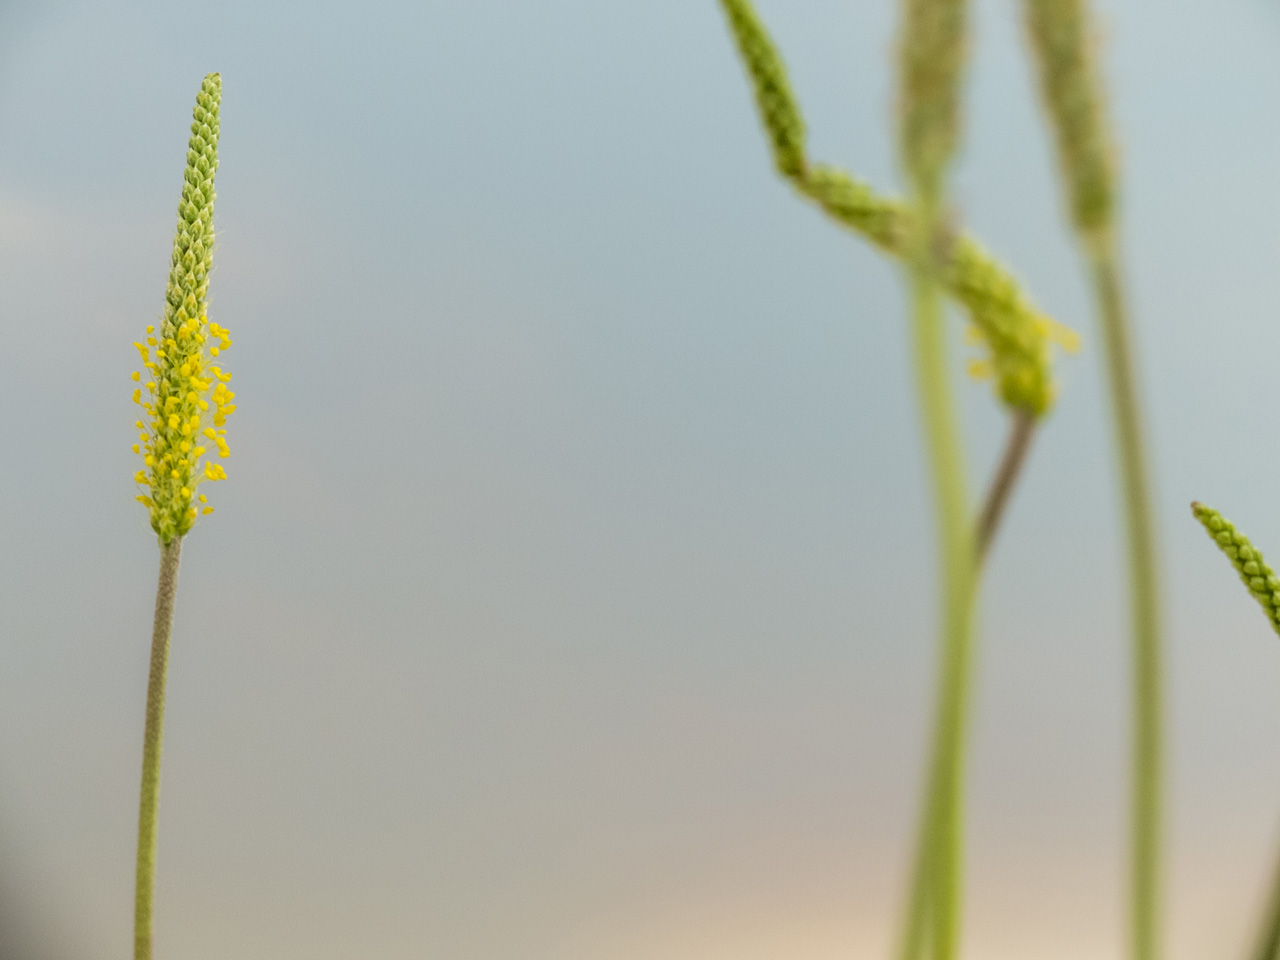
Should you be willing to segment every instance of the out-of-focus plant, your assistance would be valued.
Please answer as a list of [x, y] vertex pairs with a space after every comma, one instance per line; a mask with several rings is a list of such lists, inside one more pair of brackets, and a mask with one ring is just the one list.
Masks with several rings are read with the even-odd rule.
[[146, 508], [161, 551], [149, 671], [140, 798], [135, 901], [135, 960], [151, 960], [153, 947], [153, 912], [157, 841], [157, 812], [167, 669], [182, 540], [201, 516], [213, 512], [199, 484], [226, 478], [225, 468], [206, 456], [212, 447], [220, 459], [229, 456], [224, 423], [235, 410], [234, 395], [226, 386], [231, 377], [216, 360], [232, 344], [227, 330], [207, 318], [207, 297], [214, 238], [212, 225], [221, 93], [220, 74], [206, 75], [194, 106], [177, 227], [163, 311], [158, 326], [147, 326], [145, 342], [136, 343], [144, 369], [133, 373], [133, 398], [145, 415], [135, 423], [140, 435], [133, 449], [144, 461], [134, 480], [142, 490], [136, 497]]
[[[1272, 629], [1280, 635], [1280, 579], [1252, 542], [1218, 511], [1199, 502], [1191, 502], [1192, 513], [1231, 563], [1246, 588], [1262, 608]], [[1280, 960], [1280, 863], [1277, 863], [1272, 881], [1272, 886], [1253, 945], [1249, 960]]]
[[[899, 149], [913, 195], [906, 201], [880, 195], [867, 183], [839, 169], [808, 160], [804, 124], [779, 53], [749, 0], [720, 0], [752, 85], [778, 173], [831, 217], [902, 262], [910, 286], [916, 378], [932, 476], [939, 537], [939, 565], [942, 576], [940, 667], [934, 738], [900, 953], [908, 960], [921, 956], [929, 940], [934, 957], [949, 960], [957, 951], [962, 896], [964, 759], [972, 653], [972, 621], [980, 568], [998, 526], [1038, 422], [1048, 413], [1056, 396], [1051, 365], [1053, 341], [1075, 349], [1076, 337], [1037, 309], [1009, 272], [969, 234], [952, 230], [945, 179], [959, 136], [959, 100], [966, 49], [967, 8], [963, 0], [906, 0], [900, 46]], [[993, 377], [997, 399], [1010, 411], [1011, 425], [1006, 449], [981, 508], [974, 513], [967, 498], [963, 449], [951, 393], [943, 294], [959, 304], [968, 315], [972, 336], [987, 355], [969, 368], [976, 375]]]
[[1131, 333], [1118, 248], [1115, 155], [1097, 66], [1095, 32], [1087, 0], [1023, 0], [1027, 31], [1039, 75], [1042, 98], [1052, 128], [1071, 219], [1087, 261], [1098, 314], [1112, 410], [1114, 442], [1119, 465], [1127, 541], [1131, 600], [1133, 682], [1130, 916], [1131, 952], [1134, 960], [1156, 960], [1160, 953], [1159, 931], [1162, 807], [1162, 653], [1160, 635], [1157, 552]]

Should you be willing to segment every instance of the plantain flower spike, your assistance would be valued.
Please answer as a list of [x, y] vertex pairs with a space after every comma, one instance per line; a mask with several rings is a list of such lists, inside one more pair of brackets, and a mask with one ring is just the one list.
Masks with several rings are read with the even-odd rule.
[[1091, 34], [1087, 0], [1024, 0], [1025, 22], [1038, 70], [1042, 97], [1051, 116], [1061, 166], [1067, 183], [1072, 217], [1077, 228], [1088, 236], [1110, 224], [1115, 202], [1115, 155], [1108, 129], [1104, 99], [1099, 82], [1095, 39]]
[[164, 545], [187, 534], [199, 515], [213, 512], [199, 486], [203, 482], [224, 479], [227, 473], [219, 460], [230, 456], [224, 423], [235, 410], [234, 393], [226, 386], [231, 377], [218, 363], [218, 356], [233, 344], [227, 330], [207, 317], [207, 296], [214, 237], [212, 224], [221, 92], [220, 74], [206, 75], [196, 99], [164, 310], [158, 327], [147, 326], [145, 341], [136, 343], [144, 371], [133, 372], [133, 399], [145, 415], [136, 423], [141, 435], [132, 450], [143, 458], [143, 466], [134, 477], [141, 490], [136, 498], [148, 508], [152, 528]]
[[775, 163], [780, 173], [791, 179], [802, 177], [806, 166], [804, 141], [806, 128], [791, 90], [785, 67], [774, 43], [748, 0], [720, 0], [728, 19], [753, 85], [763, 124], [770, 138]]
[[963, 70], [967, 57], [968, 0], [905, 0], [903, 6], [904, 22], [900, 45], [900, 67], [902, 75], [899, 109], [899, 140], [904, 163], [921, 198], [930, 205], [938, 200], [943, 174], [954, 155], [959, 137], [960, 93]]
[[1264, 610], [1273, 629], [1280, 635], [1280, 580], [1264, 559], [1262, 553], [1252, 545], [1248, 538], [1216, 510], [1198, 502], [1192, 502], [1191, 507], [1193, 515], [1201, 523], [1220, 549], [1229, 559], [1247, 588]]
[[[1073, 353], [1080, 346], [1076, 333], [1054, 321], [1037, 308], [1008, 269], [965, 232], [951, 242], [942, 266], [942, 281], [949, 296], [965, 308], [983, 356], [970, 363], [970, 372], [978, 378], [990, 378], [999, 402], [1039, 419], [1051, 409], [1057, 392], [1052, 369], [1054, 343]], [[870, 184], [838, 168], [809, 161], [805, 155], [803, 119], [791, 91], [783, 61], [749, 0], [720, 0], [753, 88], [760, 118], [768, 136], [776, 168], [803, 194], [836, 222], [863, 237], [885, 253], [903, 260], [908, 257], [913, 215], [905, 201], [878, 193]], [[926, 160], [920, 172], [926, 179], [936, 174], [954, 136], [954, 97], [935, 98], [929, 110], [943, 119], [931, 127], [936, 132], [925, 138], [926, 118], [905, 119], [904, 136], [921, 138], [916, 148]], [[961, 11], [929, 24], [946, 52], [945, 72], [958, 70], [963, 57], [963, 45], [957, 40]], [[926, 88], [941, 82], [925, 64], [917, 64], [917, 81]]]

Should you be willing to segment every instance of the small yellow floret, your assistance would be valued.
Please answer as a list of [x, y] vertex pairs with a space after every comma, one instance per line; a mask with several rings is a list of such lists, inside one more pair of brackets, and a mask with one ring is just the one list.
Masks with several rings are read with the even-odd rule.
[[975, 380], [989, 380], [993, 375], [993, 367], [990, 361], [972, 358], [967, 361], [966, 367], [968, 375]]
[[138, 382], [140, 379], [140, 372], [135, 371], [130, 374], [130, 378], [135, 382]]
[[205, 506], [201, 511], [203, 515], [208, 515], [214, 512], [214, 508], [210, 506]]

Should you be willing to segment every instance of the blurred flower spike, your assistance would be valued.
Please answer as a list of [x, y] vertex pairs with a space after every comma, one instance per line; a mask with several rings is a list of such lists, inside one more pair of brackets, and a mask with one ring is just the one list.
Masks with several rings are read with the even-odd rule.
[[141, 434], [133, 449], [144, 461], [134, 478], [142, 490], [136, 498], [148, 508], [152, 527], [165, 545], [189, 532], [199, 515], [212, 512], [199, 483], [226, 478], [225, 468], [212, 457], [225, 458], [230, 455], [224, 428], [227, 417], [235, 411], [234, 394], [227, 385], [232, 376], [213, 361], [232, 344], [228, 330], [207, 318], [207, 294], [214, 238], [212, 224], [221, 92], [220, 74], [206, 75], [195, 105], [164, 310], [159, 327], [147, 326], [145, 341], [136, 343], [145, 373], [133, 372], [133, 399], [146, 415], [135, 423]]

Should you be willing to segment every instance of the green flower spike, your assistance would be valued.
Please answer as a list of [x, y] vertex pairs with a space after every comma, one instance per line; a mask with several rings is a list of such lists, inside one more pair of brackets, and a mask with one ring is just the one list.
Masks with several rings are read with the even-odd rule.
[[[134, 480], [144, 489], [136, 498], [148, 508], [151, 524], [163, 544], [187, 534], [199, 514], [213, 512], [197, 488], [202, 481], [216, 481], [227, 476], [222, 464], [201, 459], [212, 446], [221, 458], [229, 456], [224, 420], [235, 410], [234, 394], [226, 385], [231, 376], [215, 362], [221, 352], [231, 346], [228, 330], [207, 319], [207, 295], [214, 239], [212, 227], [221, 87], [219, 74], [205, 77], [195, 105], [172, 259], [160, 327], [148, 326], [145, 342], [135, 343], [149, 380], [133, 390], [133, 398], [147, 416], [137, 422], [140, 442], [132, 448], [144, 461]], [[133, 372], [132, 379], [140, 383], [142, 372]]]
[[1191, 507], [1193, 515], [1201, 523], [1220, 549], [1229, 559], [1246, 587], [1264, 610], [1273, 629], [1280, 635], [1280, 579], [1266, 562], [1261, 552], [1251, 544], [1250, 540], [1216, 510], [1198, 502], [1192, 502]]
[[[749, 0], [720, 0], [753, 88], [760, 118], [768, 137], [776, 169], [802, 194], [840, 224], [858, 234], [889, 255], [904, 261], [910, 256], [909, 242], [913, 232], [913, 214], [905, 201], [880, 194], [870, 184], [834, 166], [810, 163], [806, 156], [804, 119], [791, 91], [784, 63]], [[1051, 409], [1056, 393], [1052, 372], [1052, 343], [1074, 352], [1078, 347], [1078, 336], [1037, 309], [1007, 267], [990, 255], [978, 240], [965, 232], [953, 240], [942, 265], [942, 282], [948, 295], [964, 307], [986, 356], [969, 364], [970, 373], [977, 378], [991, 378], [998, 400], [1012, 409], [1039, 419]]]

